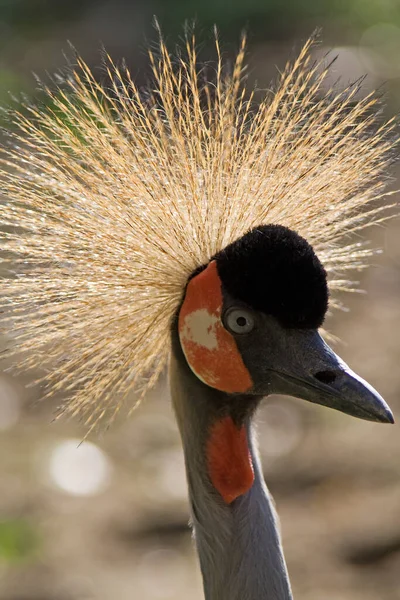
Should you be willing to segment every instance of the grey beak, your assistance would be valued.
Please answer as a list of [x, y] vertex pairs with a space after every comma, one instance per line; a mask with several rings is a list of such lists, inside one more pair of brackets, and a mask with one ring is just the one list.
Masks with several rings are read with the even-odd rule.
[[284, 347], [285, 359], [282, 363], [283, 369], [277, 363], [270, 372], [270, 379], [271, 385], [269, 393], [284, 394], [300, 398], [338, 410], [353, 416], [368, 420], [386, 423], [394, 423], [393, 415], [389, 407], [377, 391], [348, 367], [332, 350], [326, 343], [317, 331], [303, 331], [287, 330]]

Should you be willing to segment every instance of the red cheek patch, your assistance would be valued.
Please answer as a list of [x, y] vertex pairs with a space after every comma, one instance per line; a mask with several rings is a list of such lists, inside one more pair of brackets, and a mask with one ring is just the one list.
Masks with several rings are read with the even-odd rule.
[[251, 488], [254, 482], [254, 470], [251, 455], [248, 446], [247, 433], [245, 427], [237, 428], [230, 416], [216, 422], [211, 429], [207, 445], [207, 459], [209, 475], [212, 483], [228, 505]]
[[253, 384], [249, 373], [242, 359], [234, 338], [224, 327], [221, 318], [223, 302], [222, 292], [216, 262], [212, 261], [205, 269], [191, 280], [187, 287], [185, 298], [179, 314], [178, 328], [181, 346], [189, 366], [199, 379], [213, 388], [230, 393], [242, 393], [250, 390]]

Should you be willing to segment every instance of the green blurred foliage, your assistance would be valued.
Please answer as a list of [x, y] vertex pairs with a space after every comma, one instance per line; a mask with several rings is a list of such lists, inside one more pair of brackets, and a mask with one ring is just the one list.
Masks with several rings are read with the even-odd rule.
[[[163, 30], [171, 34], [180, 34], [183, 21], [195, 19], [201, 27], [207, 29], [215, 23], [226, 36], [236, 35], [243, 27], [247, 27], [255, 37], [275, 39], [289, 37], [305, 25], [318, 26], [334, 26], [341, 22], [344, 31], [348, 29], [362, 29], [378, 22], [400, 24], [400, 0], [151, 0], [147, 3], [142, 0], [108, 0], [109, 4], [129, 14], [134, 2], [136, 12], [150, 8], [153, 13], [157, 15], [163, 26]], [[0, 0], [0, 23], [15, 30], [26, 38], [33, 38], [45, 35], [47, 30], [60, 24], [78, 19], [88, 10], [99, 5], [107, 5], [107, 1], [93, 0]]]
[[272, 39], [287, 38], [307, 24], [315, 26], [328, 26], [338, 21], [345, 23], [346, 28], [362, 29], [380, 21], [395, 23], [400, 23], [400, 2], [396, 0], [229, 0], [169, 0], [165, 2], [159, 2], [160, 15], [169, 30], [174, 30], [190, 15], [194, 15], [201, 25], [208, 27], [216, 22], [223, 33], [228, 34], [232, 31], [235, 35], [244, 26], [248, 27], [254, 36]]
[[22, 77], [14, 71], [10, 69], [6, 68], [0, 66], [0, 104], [2, 104], [8, 100], [9, 94], [15, 92], [19, 93], [26, 87]]
[[[68, 51], [67, 39], [71, 39], [81, 53], [96, 51], [103, 43], [114, 57], [125, 56], [129, 62], [135, 61], [135, 75], [141, 85], [146, 83], [146, 77], [139, 71], [142, 65], [140, 56], [148, 42], [156, 39], [157, 35], [152, 27], [152, 15], [156, 15], [169, 45], [182, 38], [184, 22], [196, 25], [197, 37], [205, 48], [213, 36], [213, 24], [217, 25], [226, 51], [230, 51], [231, 43], [236, 47], [242, 29], [249, 31], [250, 44], [277, 41], [300, 43], [318, 27], [322, 28], [324, 41], [327, 46], [357, 46], [374, 27], [380, 24], [383, 37], [388, 26], [393, 28], [392, 43], [379, 40], [380, 46], [375, 48], [375, 39], [368, 45], [387, 66], [392, 61], [396, 62], [400, 43], [400, 0], [0, 0], [0, 106], [10, 106], [9, 95], [26, 93], [29, 98], [33, 96], [34, 79], [30, 75], [31, 69], [37, 69], [40, 79], [45, 80], [45, 69], [54, 73], [63, 62], [62, 51]], [[381, 82], [390, 79], [392, 97], [397, 101], [400, 76], [382, 71]], [[7, 113], [1, 113], [0, 125], [10, 126]], [[92, 53], [89, 64], [100, 61]]]
[[10, 519], [12, 520], [0, 521], [0, 562], [11, 564], [30, 559], [36, 557], [39, 546], [39, 538], [36, 532], [30, 523], [24, 519]]
[[95, 0], [67, 0], [69, 2], [49, 0], [0, 0], [0, 23], [16, 30], [26, 37], [36, 37], [46, 33], [48, 28], [58, 23], [78, 18], [90, 4], [95, 2]]

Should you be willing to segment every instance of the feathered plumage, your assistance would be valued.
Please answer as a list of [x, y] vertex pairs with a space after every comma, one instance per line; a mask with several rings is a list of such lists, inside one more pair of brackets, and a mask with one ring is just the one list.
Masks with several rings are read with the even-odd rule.
[[363, 266], [371, 251], [347, 236], [380, 217], [382, 208], [370, 202], [382, 196], [389, 148], [391, 124], [378, 125], [374, 95], [357, 101], [358, 84], [344, 90], [326, 89], [327, 68], [311, 59], [312, 40], [306, 43], [295, 62], [287, 65], [274, 89], [256, 99], [254, 90], [247, 90], [244, 79], [244, 39], [231, 72], [227, 71], [216, 40], [217, 63], [211, 78], [198, 63], [195, 40], [190, 38], [183, 53], [172, 58], [162, 40], [157, 55], [149, 52], [155, 82], [145, 95], [139, 91], [126, 67], [120, 69], [107, 57], [108, 84], [101, 86], [82, 59], [61, 86], [46, 90], [47, 104], [42, 108], [30, 106], [13, 116], [18, 130], [2, 153], [4, 203], [0, 219], [2, 247], [10, 253], [4, 260], [10, 268], [11, 277], [4, 282], [1, 306], [6, 314], [6, 325], [17, 342], [11, 351], [20, 353], [19, 366], [27, 368], [45, 367], [44, 381], [50, 394], [62, 389], [69, 394], [68, 413], [83, 413], [88, 425], [115, 412], [131, 389], [141, 395], [158, 379], [170, 352], [170, 326], [191, 273], [221, 249], [258, 224], [278, 223], [297, 231], [312, 244], [329, 275], [331, 307], [337, 306], [336, 292], [353, 287], [342, 273]]

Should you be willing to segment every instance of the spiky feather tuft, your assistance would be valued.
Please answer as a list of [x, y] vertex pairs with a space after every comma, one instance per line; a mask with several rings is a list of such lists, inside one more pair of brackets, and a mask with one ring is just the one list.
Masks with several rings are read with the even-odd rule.
[[1, 152], [3, 190], [6, 200], [0, 216], [2, 247], [10, 253], [3, 260], [13, 274], [5, 283], [6, 290], [0, 301], [16, 343], [11, 353], [19, 352], [21, 368], [44, 368], [48, 394], [63, 390], [71, 397], [64, 408], [71, 414], [81, 413], [89, 426], [118, 409], [131, 389], [142, 395], [156, 380], [168, 358], [171, 319], [177, 310], [188, 276], [217, 252], [259, 223], [279, 223], [297, 231], [312, 244], [330, 276], [331, 306], [336, 306], [335, 292], [352, 286], [342, 276], [347, 270], [361, 268], [371, 253], [360, 244], [349, 241], [348, 235], [381, 217], [382, 202], [378, 207], [370, 202], [382, 197], [389, 150], [391, 124], [377, 125], [375, 96], [356, 101], [357, 84], [343, 91], [324, 90], [328, 69], [312, 62], [310, 51], [313, 41], [308, 41], [293, 64], [287, 64], [275, 88], [258, 102], [244, 84], [244, 39], [230, 74], [226, 73], [217, 40], [216, 74], [208, 82], [198, 65], [195, 40], [188, 39], [184, 55], [172, 58], [161, 40], [159, 54], [150, 53], [155, 85], [144, 99], [126, 68], [120, 69], [107, 57], [108, 86], [102, 88], [82, 59], [62, 86], [47, 90], [47, 108], [29, 107], [13, 116], [19, 132], [11, 134], [12, 144]]

